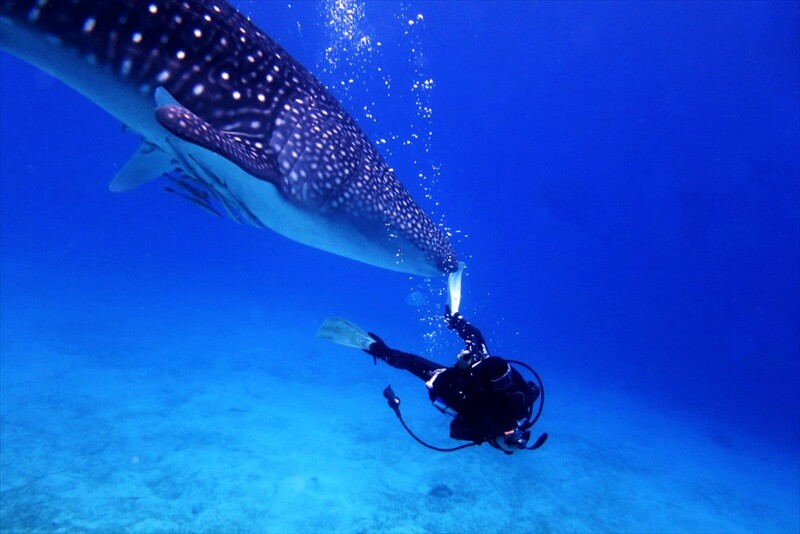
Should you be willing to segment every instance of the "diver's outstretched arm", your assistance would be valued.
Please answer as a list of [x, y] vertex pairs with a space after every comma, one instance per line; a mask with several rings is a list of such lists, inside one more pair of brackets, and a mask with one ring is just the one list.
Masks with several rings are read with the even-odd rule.
[[389, 365], [396, 368], [406, 370], [425, 381], [429, 380], [433, 375], [435, 371], [443, 368], [443, 366], [414, 354], [400, 351], [389, 347], [380, 337], [370, 331], [368, 335], [375, 340], [367, 349], [363, 349], [366, 353], [370, 354], [375, 360], [380, 359]]
[[445, 306], [445, 318], [448, 328], [455, 330], [459, 336], [466, 344], [469, 351], [476, 355], [488, 355], [488, 348], [479, 329], [470, 323], [459, 313], [451, 314], [450, 306]]

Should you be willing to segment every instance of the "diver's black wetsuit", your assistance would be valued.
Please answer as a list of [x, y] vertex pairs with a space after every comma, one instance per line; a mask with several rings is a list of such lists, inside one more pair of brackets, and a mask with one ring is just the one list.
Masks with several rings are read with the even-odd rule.
[[458, 314], [451, 315], [448, 310], [446, 316], [448, 327], [455, 330], [464, 341], [470, 357], [463, 366], [447, 367], [416, 355], [390, 348], [375, 334], [369, 333], [377, 341], [364, 351], [394, 367], [406, 370], [425, 381], [431, 401], [441, 409], [443, 405], [456, 413], [450, 427], [450, 436], [455, 439], [471, 441], [478, 443], [489, 441], [514, 429], [519, 421], [527, 417], [539, 394], [537, 387], [533, 383], [527, 382], [505, 359], [495, 356], [490, 356], [481, 332]]

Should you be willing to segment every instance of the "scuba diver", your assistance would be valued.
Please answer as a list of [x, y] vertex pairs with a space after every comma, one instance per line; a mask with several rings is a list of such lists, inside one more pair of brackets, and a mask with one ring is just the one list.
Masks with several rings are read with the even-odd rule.
[[[450, 438], [471, 442], [452, 448], [442, 448], [431, 445], [416, 436], [406, 424], [399, 409], [400, 400], [388, 385], [383, 395], [407, 432], [422, 445], [441, 452], [449, 452], [484, 443], [510, 454], [517, 450], [533, 450], [543, 446], [548, 434], [543, 434], [530, 446], [531, 429], [541, 414], [544, 398], [543, 385], [537, 373], [525, 363], [506, 359], [490, 354], [480, 330], [468, 322], [448, 305], [445, 309], [445, 319], [448, 327], [458, 333], [467, 346], [458, 354], [454, 366], [448, 367], [413, 354], [391, 348], [376, 334], [364, 331], [350, 322], [337, 318], [328, 318], [318, 332], [319, 336], [338, 343], [361, 349], [372, 356], [376, 364], [379, 359], [393, 367], [406, 370], [425, 382], [430, 399], [436, 408], [453, 418], [450, 425]], [[525, 380], [514, 364], [526, 369], [535, 377], [535, 382]], [[534, 405], [538, 399], [538, 407], [534, 412]]]

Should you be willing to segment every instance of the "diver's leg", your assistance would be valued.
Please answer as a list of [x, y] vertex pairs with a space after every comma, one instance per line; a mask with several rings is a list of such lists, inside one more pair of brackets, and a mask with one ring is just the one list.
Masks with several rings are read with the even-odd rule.
[[424, 381], [428, 381], [433, 375], [435, 371], [443, 368], [443, 366], [435, 362], [426, 359], [414, 354], [404, 352], [386, 347], [384, 350], [376, 351], [372, 354], [377, 358], [382, 360], [392, 367], [409, 371], [416, 376]]

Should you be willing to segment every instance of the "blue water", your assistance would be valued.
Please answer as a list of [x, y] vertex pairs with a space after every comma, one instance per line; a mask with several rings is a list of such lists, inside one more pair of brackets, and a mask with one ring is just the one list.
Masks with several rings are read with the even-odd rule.
[[[106, 184], [135, 151], [139, 140], [85, 97], [3, 51], [0, 62], [0, 531], [394, 531], [698, 531], [800, 531], [800, 6], [797, 2], [607, 3], [352, 3], [350, 16], [333, 2], [239, 2], [237, 6], [326, 83], [370, 136], [420, 204], [449, 230], [467, 268], [462, 312], [484, 331], [492, 351], [529, 362], [541, 373], [549, 396], [539, 427], [551, 440], [539, 451], [506, 457], [486, 446], [444, 456], [422, 448], [404, 433], [379, 393], [391, 381], [416, 431], [447, 447], [447, 426], [416, 379], [314, 336], [327, 316], [343, 316], [380, 335], [391, 345], [450, 364], [460, 344], [439, 322], [445, 278], [427, 281], [361, 264], [297, 244], [276, 234], [217, 218], [163, 191], [163, 180], [117, 195]], [[453, 494], [431, 491], [444, 483]]]

